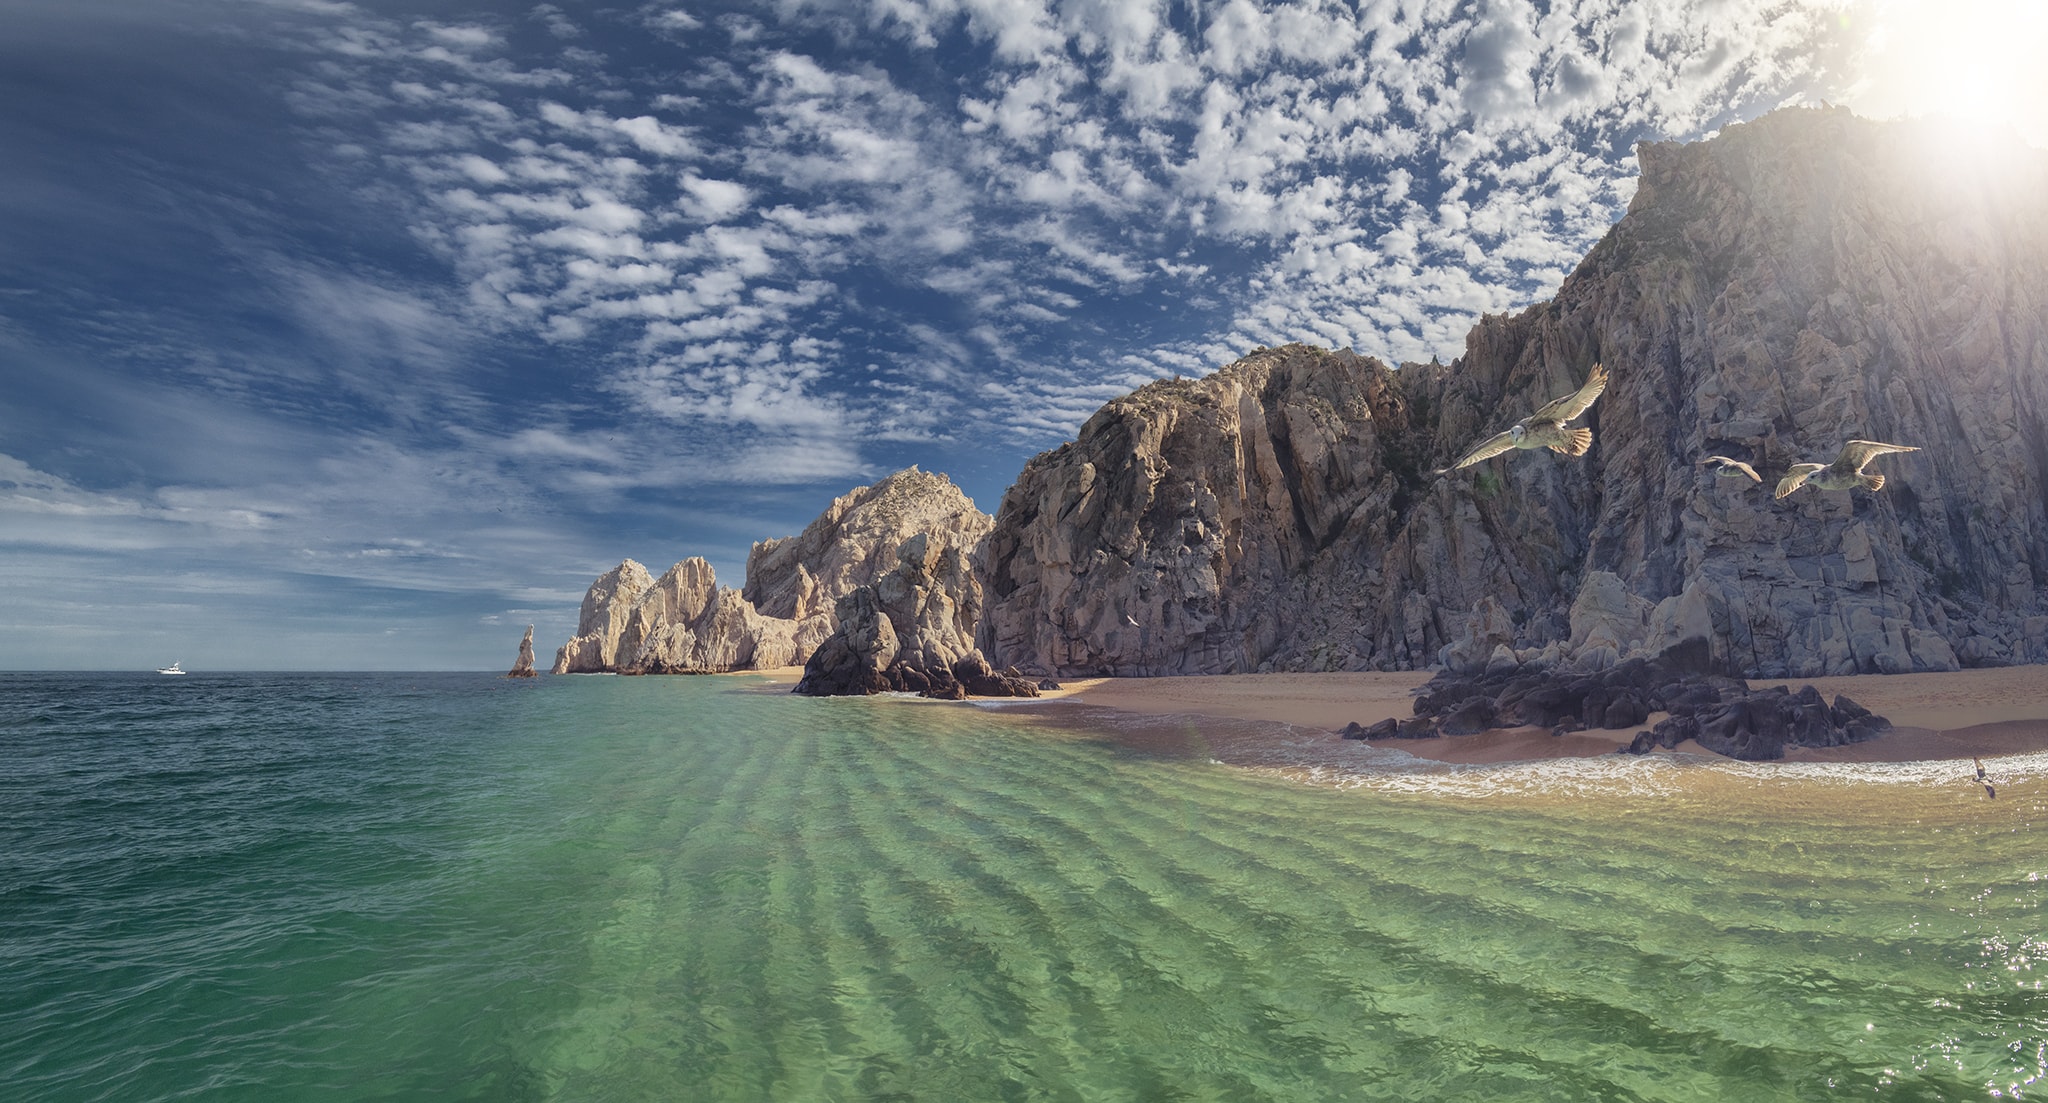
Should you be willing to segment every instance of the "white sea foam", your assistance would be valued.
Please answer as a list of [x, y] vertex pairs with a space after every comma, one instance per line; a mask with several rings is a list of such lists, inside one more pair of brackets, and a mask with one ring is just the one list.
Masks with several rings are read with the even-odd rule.
[[[1489, 764], [1438, 763], [1391, 749], [1374, 748], [1376, 755], [1358, 755], [1354, 761], [1334, 762], [1327, 756], [1292, 761], [1235, 761], [1232, 765], [1288, 780], [1335, 788], [1462, 797], [1488, 797], [1519, 794], [1560, 796], [1581, 795], [1668, 796], [1700, 787], [1703, 772], [1718, 775], [1714, 781], [1759, 787], [1958, 786], [1974, 780], [1974, 766], [1953, 760], [1898, 762], [1751, 762], [1696, 755], [1609, 755]], [[1988, 764], [1995, 785], [2048, 778], [2048, 751], [1996, 758]]]

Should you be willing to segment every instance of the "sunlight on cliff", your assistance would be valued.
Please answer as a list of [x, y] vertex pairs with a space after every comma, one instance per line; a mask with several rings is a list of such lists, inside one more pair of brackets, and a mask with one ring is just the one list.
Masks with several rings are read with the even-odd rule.
[[2028, 144], [2048, 149], [2048, 68], [2040, 61], [2048, 52], [2048, 4], [2037, 0], [1877, 0], [1854, 6], [1842, 16], [1844, 28], [1856, 43], [1845, 101], [1860, 114], [1871, 117], [1934, 116], [1953, 128], [1956, 140], [1996, 143], [2015, 135]]

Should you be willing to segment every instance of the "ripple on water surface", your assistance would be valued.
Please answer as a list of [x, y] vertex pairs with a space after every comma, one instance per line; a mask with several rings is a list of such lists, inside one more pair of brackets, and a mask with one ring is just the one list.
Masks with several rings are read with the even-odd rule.
[[1609, 759], [1486, 768], [1428, 765], [1396, 752], [1307, 765], [1278, 740], [1206, 722], [1165, 736], [1098, 723], [1057, 727], [1023, 713], [888, 701], [810, 701], [748, 691], [748, 679], [228, 679], [213, 688], [154, 700], [155, 685], [0, 688], [34, 723], [0, 733], [20, 773], [0, 780], [0, 966], [25, 982], [0, 993], [0, 1078], [42, 1099], [458, 1097], [500, 1099], [1811, 1099], [1840, 1093], [1917, 1100], [2031, 1093], [2048, 1041], [2048, 1006], [2038, 988], [2041, 764], [2000, 759], [2001, 797], [1989, 802], [1945, 766], [1777, 766]]

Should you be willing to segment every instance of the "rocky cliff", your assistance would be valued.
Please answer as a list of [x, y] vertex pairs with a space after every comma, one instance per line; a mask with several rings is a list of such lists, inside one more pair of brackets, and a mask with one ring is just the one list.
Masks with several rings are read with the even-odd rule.
[[1353, 638], [1385, 596], [1377, 553], [1392, 542], [1417, 490], [1417, 439], [1397, 375], [1382, 363], [1352, 354], [1291, 346], [1263, 351], [1204, 379], [1161, 381], [1110, 403], [1084, 424], [1076, 441], [1032, 460], [1005, 496], [985, 552], [985, 607], [977, 642], [990, 659], [1034, 673], [1148, 675], [1233, 672], [1264, 668], [1351, 668], [1371, 663]]
[[580, 607], [577, 634], [559, 649], [552, 670], [554, 674], [608, 672], [616, 671], [621, 636], [638, 600], [653, 584], [653, 578], [641, 564], [628, 558], [614, 569], [599, 576], [587, 590]]
[[[1033, 459], [1004, 499], [985, 553], [986, 608], [977, 641], [993, 662], [1056, 675], [1575, 664], [1594, 669], [1632, 656], [1675, 655], [1698, 667], [1770, 677], [2048, 661], [2048, 160], [2036, 151], [1936, 153], [1930, 127], [1867, 122], [1840, 111], [1789, 109], [1725, 130], [1710, 142], [1640, 146], [1641, 184], [1628, 212], [1547, 303], [1480, 322], [1457, 363], [1389, 368], [1368, 358], [1295, 346], [1261, 351], [1200, 381], [1156, 383], [1104, 407], [1068, 445]], [[1612, 381], [1583, 421], [1596, 435], [1584, 458], [1518, 451], [1439, 478], [1429, 472], [1549, 399], [1571, 392], [1599, 360]], [[1918, 445], [1922, 452], [1882, 458], [1883, 491], [1806, 491], [1773, 501], [1768, 484], [1792, 462], [1829, 459], [1851, 437]], [[1753, 462], [1768, 481], [1720, 480], [1695, 464], [1711, 453]]]
[[798, 536], [760, 542], [752, 548], [745, 591], [718, 585], [712, 566], [701, 558], [685, 559], [657, 578], [630, 558], [594, 581], [582, 603], [577, 634], [557, 652], [554, 673], [703, 673], [800, 665], [837, 626], [835, 603], [849, 592], [874, 583], [896, 565], [898, 547], [916, 535], [929, 534], [964, 547], [974, 547], [994, 522], [943, 475], [923, 472], [913, 467], [839, 497]]
[[896, 567], [898, 546], [917, 533], [930, 533], [962, 548], [972, 549], [993, 525], [993, 518], [983, 512], [943, 474], [923, 472], [914, 466], [837, 498], [797, 536], [756, 542], [749, 556], [743, 596], [765, 616], [801, 620], [830, 613], [839, 598], [861, 586], [872, 584]]

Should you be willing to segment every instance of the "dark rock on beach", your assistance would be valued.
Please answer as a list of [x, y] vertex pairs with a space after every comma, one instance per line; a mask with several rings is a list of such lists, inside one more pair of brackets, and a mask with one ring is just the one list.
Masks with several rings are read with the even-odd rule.
[[1534, 726], [1551, 728], [1555, 736], [1590, 728], [1624, 730], [1642, 725], [1656, 712], [1669, 714], [1654, 727], [1638, 734], [1625, 749], [1637, 755], [1692, 739], [1710, 751], [1745, 760], [1782, 759], [1787, 746], [1829, 747], [1876, 738], [1892, 725], [1841, 695], [1830, 705], [1811, 684], [1795, 691], [1784, 685], [1753, 691], [1739, 680], [1679, 669], [1679, 665], [1634, 658], [1595, 674], [1529, 674], [1516, 670], [1476, 675], [1440, 674], [1422, 687], [1415, 701], [1415, 716], [1397, 723], [1389, 719], [1366, 729], [1355, 723], [1343, 730], [1346, 738], [1370, 739], [1468, 735], [1495, 728]]
[[1831, 707], [1813, 685], [1805, 685], [1795, 692], [1782, 685], [1729, 698], [1686, 714], [1674, 714], [1637, 738], [1630, 750], [1641, 754], [1652, 746], [1674, 746], [1690, 737], [1709, 750], [1743, 760], [1775, 760], [1783, 757], [1787, 746], [1827, 747], [1871, 740], [1891, 728], [1890, 722], [1867, 711], [1845, 696], [1838, 696]]

